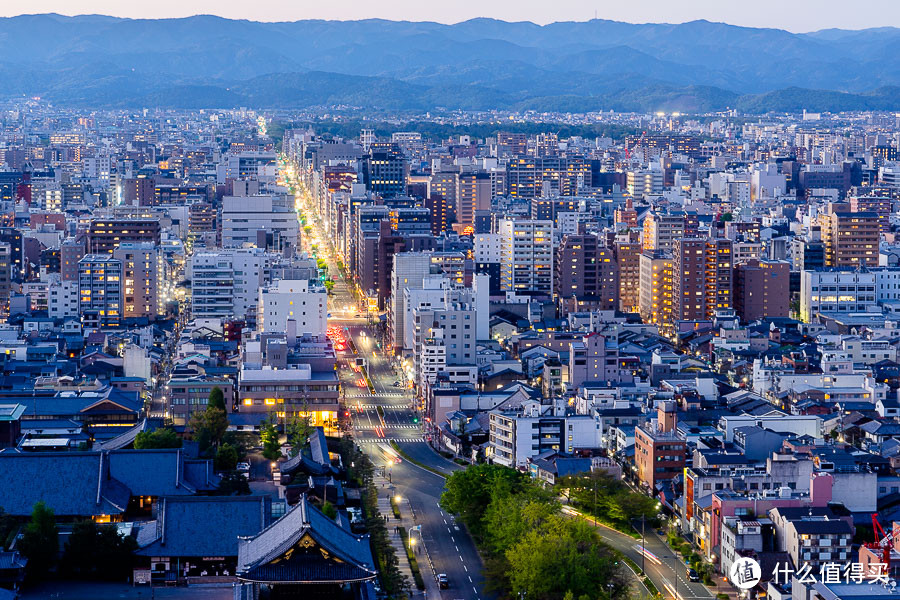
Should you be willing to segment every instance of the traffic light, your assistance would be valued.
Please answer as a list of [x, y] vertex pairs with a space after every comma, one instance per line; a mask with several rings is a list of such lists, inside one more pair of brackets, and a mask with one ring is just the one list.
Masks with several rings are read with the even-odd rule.
[[418, 417], [413, 417], [413, 423], [418, 423], [419, 421]]

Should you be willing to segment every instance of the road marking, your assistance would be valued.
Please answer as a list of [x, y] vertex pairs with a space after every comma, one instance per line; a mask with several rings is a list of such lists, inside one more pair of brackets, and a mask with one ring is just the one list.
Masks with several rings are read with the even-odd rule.
[[446, 526], [447, 524], [447, 522], [445, 518], [443, 521]]
[[448, 526], [447, 531], [448, 529], [448, 533], [450, 533], [450, 530]]
[[468, 576], [468, 578], [471, 584], [473, 582], [471, 576]]
[[459, 553], [459, 551], [458, 546], [455, 546], [456, 551]]
[[467, 568], [464, 564], [464, 569], [467, 573]]
[[460, 554], [460, 558], [461, 562], [465, 562], [464, 561], [461, 555]]

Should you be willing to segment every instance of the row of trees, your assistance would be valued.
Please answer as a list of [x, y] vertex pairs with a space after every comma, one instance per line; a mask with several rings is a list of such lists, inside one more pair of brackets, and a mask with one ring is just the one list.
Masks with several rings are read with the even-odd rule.
[[646, 518], [648, 523], [656, 524], [658, 511], [657, 500], [631, 490], [624, 481], [615, 478], [601, 471], [594, 471], [589, 473], [560, 477], [555, 490], [571, 504], [586, 513], [590, 514], [599, 521], [626, 532], [632, 531], [632, 523], [637, 519]]
[[360, 451], [350, 437], [342, 437], [339, 447], [342, 462], [347, 469], [347, 482], [363, 489], [362, 497], [366, 528], [369, 534], [373, 557], [377, 565], [384, 592], [391, 598], [399, 597], [409, 589], [409, 582], [399, 569], [399, 561], [390, 540], [387, 527], [378, 507], [378, 490], [373, 481], [374, 467], [369, 457]]
[[59, 559], [59, 532], [56, 524], [54, 512], [41, 501], [34, 505], [31, 520], [25, 528], [17, 548], [29, 560], [27, 574], [32, 580], [44, 577], [55, 567], [65, 577], [95, 580], [122, 580], [128, 577], [133, 566], [134, 554], [138, 547], [134, 538], [120, 535], [115, 525], [100, 525], [91, 520], [84, 520], [75, 523], [67, 540], [61, 559]]
[[624, 595], [628, 586], [616, 552], [603, 543], [595, 529], [583, 520], [563, 517], [555, 494], [534, 484], [528, 476], [515, 470], [496, 465], [480, 464], [452, 474], [448, 479], [440, 503], [444, 509], [458, 516], [472, 534], [485, 556], [485, 578], [498, 594], [505, 595], [524, 595], [533, 600], [558, 600], [562, 599], [603, 600]]

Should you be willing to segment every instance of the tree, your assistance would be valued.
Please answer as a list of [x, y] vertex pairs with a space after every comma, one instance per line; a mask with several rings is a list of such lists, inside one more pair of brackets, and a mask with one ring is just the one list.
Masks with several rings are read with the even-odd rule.
[[576, 597], [602, 598], [618, 596], [627, 589], [627, 583], [619, 570], [616, 556], [610, 548], [602, 543], [595, 529], [583, 520], [565, 518], [557, 514], [544, 521], [541, 525], [528, 531], [506, 554], [510, 567], [509, 576], [513, 594], [541, 600], [549, 600], [564, 597], [569, 591]]
[[29, 560], [28, 565], [29, 574], [33, 576], [46, 575], [55, 563], [59, 549], [58, 530], [56, 525], [54, 512], [41, 500], [34, 505], [31, 520], [26, 527], [22, 537], [19, 541], [18, 546], [19, 551]]
[[223, 443], [217, 450], [215, 458], [215, 466], [218, 471], [232, 471], [236, 468], [238, 460], [238, 452], [235, 447], [227, 443]]
[[463, 522], [477, 538], [483, 539], [484, 529], [483, 518], [493, 496], [495, 487], [501, 486], [510, 494], [521, 492], [528, 483], [528, 476], [516, 470], [497, 465], [483, 464], [473, 465], [462, 471], [456, 471], [448, 477], [439, 504], [447, 511], [458, 515]]
[[89, 519], [75, 523], [66, 545], [61, 566], [64, 572], [73, 577], [92, 579], [123, 580], [127, 578], [133, 567], [133, 558], [138, 546], [134, 538], [121, 536], [114, 525], [99, 525]]
[[299, 412], [293, 413], [286, 425], [286, 433], [287, 439], [291, 446], [291, 456], [296, 456], [307, 443], [314, 429], [311, 423], [308, 404], [304, 404], [303, 409]]
[[207, 406], [206, 410], [194, 412], [191, 417], [189, 426], [192, 432], [192, 437], [198, 444], [201, 452], [205, 453], [211, 448], [217, 448], [221, 441], [227, 430], [228, 424], [227, 414], [221, 409], [214, 406]]
[[333, 520], [337, 518], [337, 510], [334, 505], [327, 501], [324, 501], [323, 506], [322, 504], [321, 512], [326, 516]]
[[181, 448], [183, 442], [172, 428], [160, 428], [151, 432], [145, 431], [139, 432], [136, 437], [134, 443], [135, 449]]
[[7, 548], [7, 541], [17, 528], [17, 523], [15, 518], [4, 511], [2, 507], [0, 507], [0, 550]]
[[214, 407], [219, 409], [226, 412], [225, 400], [223, 391], [220, 387], [216, 386], [212, 388], [209, 395], [207, 407]]
[[276, 460], [281, 457], [279, 436], [274, 421], [267, 419], [260, 424], [260, 437], [263, 449], [263, 456], [269, 460]]
[[323, 284], [326, 289], [326, 292], [330, 294], [333, 290], [335, 283], [333, 279], [330, 278], [323, 281]]
[[234, 495], [249, 495], [251, 492], [248, 481], [242, 474], [233, 471], [224, 474], [216, 491], [216, 495], [223, 495], [227, 496]]

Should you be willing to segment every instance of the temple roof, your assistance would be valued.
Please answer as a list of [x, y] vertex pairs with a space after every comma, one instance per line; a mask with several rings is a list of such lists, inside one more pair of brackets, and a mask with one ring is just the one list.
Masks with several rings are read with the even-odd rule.
[[277, 521], [252, 538], [239, 539], [237, 576], [248, 581], [295, 583], [324, 583], [358, 581], [375, 578], [376, 574], [368, 537], [354, 535], [326, 516], [303, 496], [296, 506]]

